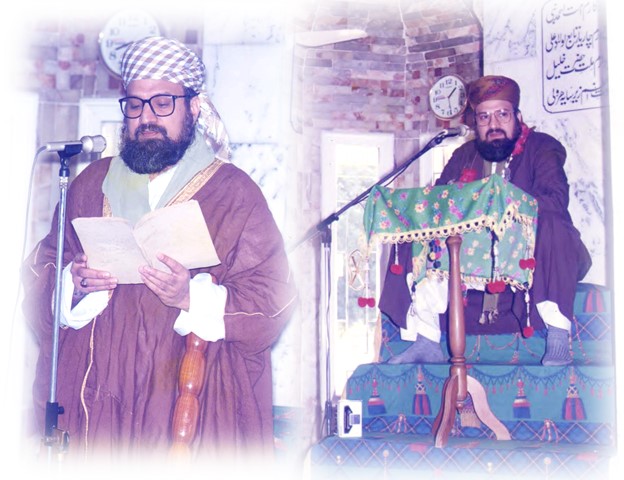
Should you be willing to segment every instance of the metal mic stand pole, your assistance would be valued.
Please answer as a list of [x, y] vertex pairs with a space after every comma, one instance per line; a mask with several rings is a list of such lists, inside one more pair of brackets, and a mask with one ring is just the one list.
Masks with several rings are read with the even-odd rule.
[[325, 340], [326, 338], [325, 366], [326, 402], [325, 400], [323, 428], [321, 432], [321, 437], [331, 435], [333, 431], [332, 424], [333, 412], [331, 399], [332, 393], [330, 343], [331, 338], [330, 331], [330, 305], [331, 291], [330, 287], [331, 283], [331, 238], [332, 234], [330, 225], [326, 225], [320, 232], [321, 236], [321, 276], [320, 280], [321, 300], [321, 309], [319, 314], [325, 316]]
[[[316, 234], [321, 234], [322, 251], [321, 266], [321, 309], [320, 314], [326, 316], [325, 328], [327, 337], [326, 348], [326, 395], [324, 417], [322, 430], [325, 430], [325, 436], [321, 431], [321, 437], [332, 435], [332, 421], [333, 413], [331, 384], [330, 323], [329, 313], [330, 303], [330, 291], [329, 286], [331, 281], [330, 276], [331, 234], [331, 224], [339, 219], [340, 215], [353, 206], [363, 201], [375, 186], [385, 183], [402, 173], [416, 160], [436, 145], [440, 144], [444, 139], [451, 135], [444, 131], [434, 137], [416, 154], [407, 161], [386, 175], [341, 208], [321, 221], [316, 227]], [[316, 235], [312, 233], [301, 241], [297, 245]]]
[[54, 297], [54, 314], [52, 354], [51, 363], [51, 375], [49, 399], [46, 405], [45, 420], [45, 428], [43, 442], [48, 452], [48, 461], [51, 461], [55, 449], [59, 456], [67, 451], [69, 440], [69, 434], [58, 428], [58, 415], [64, 412], [63, 407], [59, 405], [56, 399], [56, 388], [58, 365], [58, 350], [61, 308], [61, 298], [64, 244], [67, 192], [69, 181], [69, 169], [68, 164], [69, 158], [81, 152], [83, 145], [69, 145], [63, 150], [58, 152], [60, 159], [59, 182], [60, 196], [58, 208], [58, 227], [56, 261], [56, 273]]

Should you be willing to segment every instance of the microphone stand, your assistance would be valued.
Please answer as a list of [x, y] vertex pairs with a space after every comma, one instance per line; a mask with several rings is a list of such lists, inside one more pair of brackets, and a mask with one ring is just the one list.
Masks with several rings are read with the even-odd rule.
[[459, 135], [445, 130], [433, 137], [423, 148], [407, 161], [386, 175], [335, 212], [331, 214], [317, 224], [315, 228], [310, 231], [308, 235], [295, 245], [293, 249], [304, 242], [320, 234], [322, 247], [321, 256], [321, 314], [325, 315], [325, 328], [327, 339], [325, 356], [326, 360], [326, 394], [323, 423], [321, 430], [321, 438], [333, 434], [332, 421], [334, 416], [332, 403], [331, 382], [331, 360], [329, 336], [330, 328], [329, 308], [330, 304], [330, 269], [331, 263], [330, 259], [331, 249], [331, 224], [338, 220], [341, 215], [350, 208], [366, 199], [374, 187], [388, 182], [401, 174], [415, 161], [435, 146], [440, 144], [446, 137]]
[[69, 168], [68, 164], [69, 158], [81, 152], [83, 145], [67, 145], [64, 149], [58, 152], [60, 158], [59, 181], [60, 197], [58, 209], [58, 226], [56, 260], [56, 272], [54, 298], [54, 314], [51, 375], [49, 399], [46, 405], [45, 418], [45, 426], [43, 443], [47, 448], [49, 461], [50, 461], [55, 448], [58, 455], [66, 453], [69, 443], [69, 433], [58, 429], [58, 415], [64, 413], [64, 408], [56, 401], [56, 388], [58, 365], [58, 350], [61, 308], [61, 294], [66, 213], [67, 191], [69, 183]]

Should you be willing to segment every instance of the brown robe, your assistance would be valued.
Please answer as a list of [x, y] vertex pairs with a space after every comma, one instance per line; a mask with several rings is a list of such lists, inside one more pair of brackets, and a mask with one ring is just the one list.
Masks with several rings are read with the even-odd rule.
[[[281, 236], [260, 189], [245, 173], [231, 164], [225, 162], [193, 196], [200, 205], [222, 264], [214, 267], [192, 270], [191, 277], [203, 271], [211, 273], [228, 292], [225, 310], [225, 340], [208, 343], [204, 388], [200, 395], [200, 416], [194, 450], [197, 455], [213, 455], [249, 453], [272, 455], [273, 444], [271, 347], [279, 337], [293, 310], [296, 296]], [[63, 327], [60, 332], [57, 382], [57, 401], [64, 410], [57, 427], [70, 433], [70, 459], [92, 451], [107, 458], [133, 458], [162, 452], [170, 444], [172, 411], [177, 397], [177, 375], [186, 339], [174, 332], [173, 325], [180, 311], [166, 306], [144, 285], [118, 285], [106, 309], [89, 324], [78, 330]], [[50, 231], [27, 260], [24, 270], [25, 299], [24, 309], [40, 346], [34, 389], [37, 428], [44, 429], [44, 409], [49, 396], [53, 318], [52, 302], [55, 279], [55, 260], [57, 240], [57, 210]], [[101, 187], [111, 162], [108, 158], [93, 163], [72, 182], [68, 192], [64, 263], [69, 263], [82, 248], [69, 221], [77, 217], [102, 216], [104, 199]]]

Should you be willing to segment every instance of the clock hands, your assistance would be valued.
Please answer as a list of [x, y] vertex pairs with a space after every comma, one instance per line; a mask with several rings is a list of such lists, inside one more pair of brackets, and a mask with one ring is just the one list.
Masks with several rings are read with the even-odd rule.
[[449, 105], [449, 109], [452, 110], [453, 108], [453, 107], [451, 103], [451, 98], [454, 93], [457, 89], [457, 87], [454, 87], [452, 91], [451, 91], [447, 97], [447, 98]]

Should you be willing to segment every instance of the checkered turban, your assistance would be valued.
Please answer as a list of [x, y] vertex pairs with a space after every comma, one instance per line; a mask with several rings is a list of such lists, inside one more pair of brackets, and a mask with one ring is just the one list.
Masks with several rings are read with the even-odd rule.
[[520, 96], [520, 89], [518, 84], [512, 79], [502, 76], [484, 76], [474, 81], [470, 86], [468, 96], [470, 104], [474, 111], [479, 103], [489, 100], [505, 100], [510, 102], [516, 110], [519, 106]]
[[134, 80], [148, 79], [153, 80], [165, 80], [191, 89], [198, 93], [201, 109], [198, 121], [199, 128], [207, 142], [215, 150], [215, 155], [221, 158], [228, 159], [231, 154], [228, 135], [224, 125], [216, 109], [210, 100], [204, 88], [206, 72], [205, 66], [199, 57], [185, 45], [175, 40], [158, 37], [149, 37], [131, 44], [123, 55], [121, 66], [121, 73], [125, 89]]

